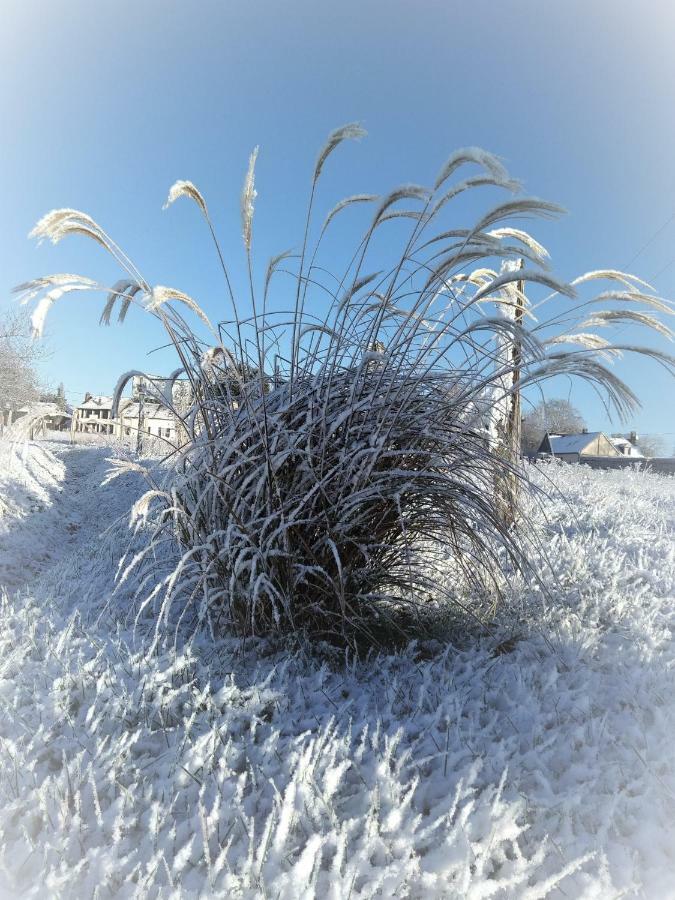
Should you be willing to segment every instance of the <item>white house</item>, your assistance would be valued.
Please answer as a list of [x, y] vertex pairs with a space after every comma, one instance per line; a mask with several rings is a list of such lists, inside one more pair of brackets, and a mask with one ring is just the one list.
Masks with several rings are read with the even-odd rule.
[[[171, 411], [151, 400], [145, 399], [143, 406], [142, 425], [144, 434], [162, 438], [171, 443], [175, 443], [177, 435], [176, 420]], [[119, 419], [116, 423], [116, 434], [124, 440], [135, 439], [138, 431], [141, 417], [141, 407], [138, 401], [127, 397], [120, 402]]]
[[567, 462], [578, 462], [581, 457], [617, 457], [621, 455], [619, 451], [611, 440], [602, 432], [591, 432], [586, 431], [575, 434], [546, 434], [539, 448], [538, 453], [552, 455]]
[[73, 409], [72, 427], [74, 431], [78, 432], [102, 434], [114, 434], [114, 424], [112, 420], [112, 398], [107, 396], [95, 396], [86, 392], [83, 402]]
[[[73, 413], [73, 429], [77, 432], [115, 436], [123, 440], [135, 440], [139, 427], [141, 413], [139, 401], [129, 398], [121, 402], [118, 419], [112, 419], [112, 398], [107, 396], [96, 396], [87, 393], [83, 402], [76, 407]], [[171, 412], [156, 402], [146, 398], [143, 405], [143, 433], [165, 439], [175, 444], [177, 432], [175, 418]]]
[[[126, 373], [117, 384], [115, 395], [119, 399], [115, 418], [113, 418], [114, 397], [85, 394], [84, 400], [73, 411], [73, 429], [78, 432], [110, 435], [128, 443], [136, 442], [139, 432], [174, 445], [184, 440], [175, 415], [164, 403], [169, 402], [179, 410], [184, 410], [189, 402], [190, 386], [186, 379], [150, 377], [134, 373]], [[132, 382], [132, 397], [120, 398], [120, 394], [128, 382]], [[168, 389], [172, 399], [162, 402]]]

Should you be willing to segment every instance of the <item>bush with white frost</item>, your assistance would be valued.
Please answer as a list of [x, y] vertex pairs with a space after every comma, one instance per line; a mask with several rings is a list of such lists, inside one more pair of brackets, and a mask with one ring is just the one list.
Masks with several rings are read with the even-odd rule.
[[[236, 293], [203, 196], [191, 182], [176, 182], [166, 204], [184, 196], [195, 202], [206, 222], [222, 265], [231, 316], [214, 327], [202, 307], [184, 291], [150, 284], [109, 235], [86, 214], [70, 209], [51, 211], [36, 225], [33, 235], [57, 242], [69, 234], [86, 234], [112, 254], [126, 274], [108, 293], [102, 317], [107, 323], [117, 307], [122, 321], [133, 304], [159, 319], [175, 347], [182, 376], [191, 382], [192, 408], [176, 412], [188, 443], [171, 451], [172, 470], [165, 484], [154, 486], [142, 515], [154, 517], [156, 540], [177, 540], [182, 556], [174, 572], [145, 599], [155, 608], [159, 627], [177, 603], [182, 616], [247, 635], [298, 630], [352, 646], [415, 633], [430, 602], [463, 604], [474, 589], [499, 595], [502, 571], [528, 567], [527, 530], [516, 527], [517, 486], [526, 476], [509, 454], [503, 424], [517, 373], [522, 390], [562, 374], [581, 378], [604, 391], [608, 405], [621, 415], [632, 410], [638, 400], [608, 365], [623, 352], [645, 353], [672, 370], [673, 358], [652, 348], [614, 344], [596, 332], [626, 322], [670, 334], [656, 314], [671, 314], [672, 308], [636, 277], [612, 270], [595, 271], [564, 284], [548, 274], [545, 248], [512, 222], [527, 217], [556, 215], [558, 207], [533, 197], [509, 197], [463, 228], [450, 216], [458, 197], [485, 187], [515, 194], [519, 189], [497, 158], [475, 147], [452, 154], [431, 189], [408, 184], [381, 198], [359, 193], [338, 203], [317, 229], [314, 220], [317, 186], [328, 157], [342, 141], [363, 136], [357, 125], [336, 130], [320, 154], [313, 174], [304, 237], [298, 250], [273, 257], [259, 286], [252, 259], [256, 152], [252, 154], [242, 194], [242, 229], [250, 283]], [[345, 268], [322, 258], [323, 239], [336, 218], [366, 205], [375, 209]], [[93, 280], [54, 274], [19, 286], [24, 300], [38, 300], [32, 320], [38, 333], [53, 303], [71, 290], [105, 290]], [[280, 277], [291, 278], [291, 308], [283, 311], [274, 297]], [[584, 301], [577, 292], [600, 280], [610, 287]], [[537, 303], [526, 303], [522, 286], [547, 292]], [[450, 559], [458, 575], [453, 585], [440, 576]], [[387, 251], [376, 239], [384, 229], [392, 229]]]

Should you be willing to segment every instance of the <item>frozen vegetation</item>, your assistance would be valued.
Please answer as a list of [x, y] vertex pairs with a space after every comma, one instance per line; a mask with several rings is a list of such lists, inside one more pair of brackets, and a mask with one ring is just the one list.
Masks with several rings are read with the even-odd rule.
[[133, 471], [102, 487], [111, 449], [40, 443], [3, 451], [1, 483], [0, 578], [4, 587], [0, 620], [0, 872], [5, 895], [36, 898], [181, 897], [355, 898], [360, 897], [672, 897], [675, 852], [675, 694], [673, 690], [675, 577], [675, 479], [636, 471], [605, 472], [570, 466], [543, 465], [533, 478], [551, 494], [542, 509], [531, 498], [526, 503], [548, 557], [534, 555], [549, 597], [536, 586], [515, 582], [489, 633], [469, 628], [460, 639], [413, 644], [397, 654], [359, 661], [325, 652], [288, 651], [270, 641], [199, 638], [174, 643], [174, 629], [148, 658], [152, 627], [128, 612], [138, 577], [153, 576], [172, 560], [156, 559], [111, 594], [119, 559], [147, 539], [141, 530], [130, 549], [128, 509], [145, 488]]
[[[382, 196], [355, 194], [334, 205], [319, 228], [318, 181], [336, 147], [366, 134], [355, 122], [331, 132], [315, 163], [299, 250], [273, 256], [261, 283], [253, 252], [256, 148], [240, 194], [247, 283], [232, 280], [205, 198], [189, 180], [173, 184], [166, 206], [183, 197], [196, 206], [214, 242], [225, 288], [216, 322], [183, 290], [150, 283], [107, 231], [86, 213], [70, 208], [49, 211], [30, 233], [40, 241], [86, 235], [108, 251], [123, 277], [108, 287], [88, 277], [53, 273], [16, 286], [38, 336], [52, 307], [74, 291], [103, 296], [102, 324], [138, 313], [156, 319], [176, 352], [176, 366], [161, 392], [181, 439], [163, 463], [104, 458], [113, 448], [20, 446], [6, 479], [0, 559], [6, 585], [0, 628], [0, 855], [9, 892], [37, 897], [430, 897], [665, 896], [670, 889], [672, 778], [668, 738], [672, 733], [670, 608], [673, 600], [673, 480], [632, 472], [600, 473], [544, 466], [527, 476], [514, 465], [520, 396], [561, 375], [589, 383], [625, 419], [639, 401], [610, 364], [633, 353], [675, 372], [675, 359], [652, 345], [616, 343], [626, 323], [652, 337], [673, 335], [663, 320], [675, 308], [633, 275], [601, 268], [563, 283], [551, 274], [545, 247], [513, 223], [558, 215], [557, 205], [524, 195], [496, 156], [474, 147], [452, 152], [430, 187], [404, 185]], [[465, 203], [478, 187], [501, 199], [480, 213]], [[345, 260], [330, 249], [328, 232], [348, 225]], [[173, 401], [177, 377], [190, 383], [184, 405]], [[110, 412], [118, 419], [117, 403], [131, 372], [122, 376]]]

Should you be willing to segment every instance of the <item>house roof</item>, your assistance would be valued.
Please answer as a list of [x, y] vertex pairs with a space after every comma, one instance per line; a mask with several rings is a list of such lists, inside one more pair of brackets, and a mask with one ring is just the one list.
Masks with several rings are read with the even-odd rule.
[[91, 409], [112, 408], [112, 397], [102, 396], [94, 396], [78, 405], [77, 409]]
[[550, 434], [548, 436], [552, 454], [557, 454], [580, 453], [591, 443], [604, 435], [603, 432], [588, 432], [562, 435]]
[[146, 411], [146, 418], [156, 420], [160, 420], [173, 423], [174, 419], [174, 415], [171, 411], [164, 407], [159, 407]]
[[[166, 408], [152, 402], [146, 400], [144, 406], [144, 416], [146, 420], [150, 419], [154, 420], [173, 421], [173, 413]], [[120, 405], [119, 413], [121, 418], [126, 419], [139, 419], [139, 403], [135, 401], [130, 401]]]
[[18, 413], [25, 414], [31, 414], [45, 416], [67, 416], [55, 403], [42, 401], [37, 401], [29, 404], [26, 404], [17, 410]]
[[619, 437], [612, 437], [610, 439], [613, 445], [623, 452], [627, 448], [631, 456], [642, 457], [644, 456], [641, 452], [632, 442], [625, 438]]

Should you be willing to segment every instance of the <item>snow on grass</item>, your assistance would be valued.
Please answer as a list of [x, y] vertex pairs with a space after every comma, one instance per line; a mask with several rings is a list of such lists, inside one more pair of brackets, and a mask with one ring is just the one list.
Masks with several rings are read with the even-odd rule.
[[549, 592], [514, 580], [511, 599], [486, 635], [411, 646], [399, 654], [358, 662], [286, 652], [269, 642], [199, 639], [174, 649], [170, 639], [148, 660], [142, 631], [137, 634], [109, 602], [112, 577], [130, 539], [121, 524], [99, 536], [143, 489], [130, 475], [100, 489], [106, 454], [102, 449], [53, 448], [54, 476], [64, 490], [50, 495], [51, 505], [13, 518], [16, 550], [49, 525], [54, 540], [65, 539], [67, 521], [79, 521], [71, 547], [61, 546], [54, 565], [24, 570], [24, 590], [15, 570], [0, 611], [0, 863], [14, 895], [32, 897], [462, 897], [670, 897], [675, 867], [675, 721], [673, 613], [675, 598], [675, 478], [546, 465], [534, 477], [553, 494], [545, 513], [534, 514], [554, 572], [539, 564]]
[[37, 443], [17, 443], [0, 440], [0, 528], [3, 532], [8, 530], [7, 524], [11, 519], [24, 516], [49, 500], [51, 490], [58, 487], [63, 480], [65, 468], [62, 462], [49, 450]]
[[115, 452], [109, 445], [74, 447], [59, 441], [20, 443], [0, 441], [0, 586], [13, 590], [72, 554], [84, 542], [95, 542], [99, 534], [128, 509], [140, 490], [140, 484], [132, 485], [128, 478], [114, 490], [100, 486], [108, 465], [105, 459]]

